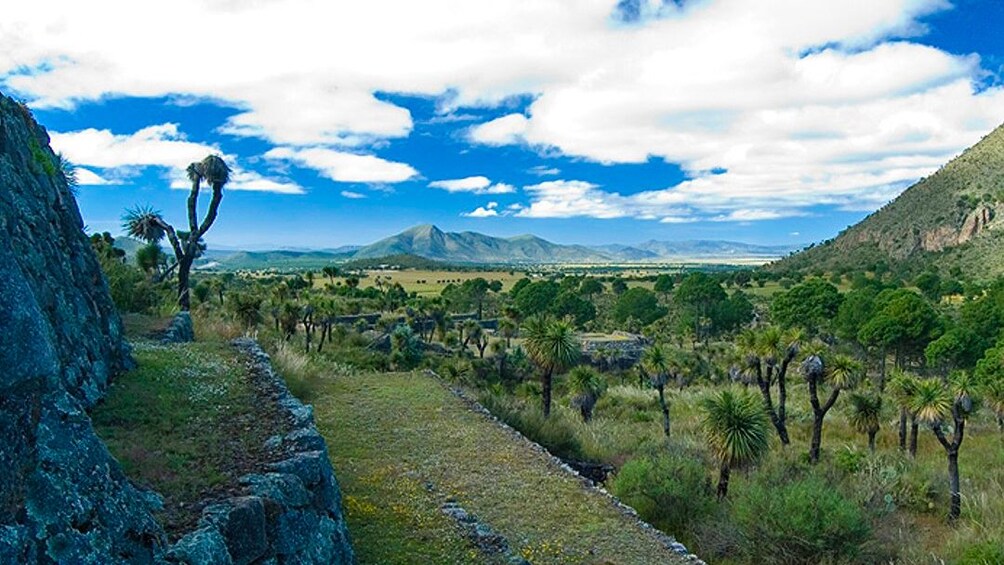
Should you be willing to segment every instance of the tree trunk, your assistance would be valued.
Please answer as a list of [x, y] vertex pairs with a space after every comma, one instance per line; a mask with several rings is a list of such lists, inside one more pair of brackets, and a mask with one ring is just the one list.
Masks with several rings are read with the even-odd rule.
[[887, 352], [885, 347], [883, 347], [880, 354], [881, 355], [880, 370], [879, 389], [880, 393], [884, 393], [885, 388], [886, 376], [886, 372]]
[[875, 453], [876, 443], [876, 437], [877, 431], [868, 431], [869, 450], [873, 454]]
[[660, 406], [663, 414], [663, 427], [666, 437], [670, 437], [670, 411], [665, 399], [664, 390], [664, 386], [660, 386], [658, 389]]
[[907, 429], [907, 412], [905, 408], [901, 408], [899, 423], [899, 447], [900, 451], [906, 451]]
[[824, 414], [816, 413], [814, 415], [812, 429], [809, 455], [810, 463], [815, 464], [819, 461], [821, 441], [821, 436]]
[[190, 291], [189, 287], [190, 281], [190, 271], [194, 260], [185, 255], [178, 262], [178, 282], [177, 286], [178, 294], [178, 305], [182, 311], [190, 311]]
[[542, 391], [543, 413], [545, 418], [550, 417], [552, 394], [552, 369], [548, 369], [542, 372]]
[[723, 499], [727, 496], [730, 474], [730, 468], [727, 462], [722, 462], [720, 469], [719, 481], [717, 487], [717, 496], [719, 500]]
[[785, 424], [778, 416], [774, 408], [770, 393], [769, 385], [762, 377], [758, 376], [757, 381], [762, 394], [767, 412], [772, 424], [775, 428], [783, 445], [787, 446], [790, 442]]
[[949, 521], [953, 523], [959, 518], [961, 511], [961, 504], [960, 483], [958, 463], [958, 450], [954, 449], [947, 452], [949, 477], [950, 481], [950, 496], [951, 500], [950, 505]]
[[909, 454], [911, 458], [916, 458], [918, 439], [918, 423], [914, 417], [911, 417], [910, 427], [909, 450]]

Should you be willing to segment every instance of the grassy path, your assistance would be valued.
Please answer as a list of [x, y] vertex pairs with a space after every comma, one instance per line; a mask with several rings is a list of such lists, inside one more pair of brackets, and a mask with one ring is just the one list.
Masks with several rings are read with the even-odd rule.
[[579, 482], [481, 415], [473, 412], [436, 381], [421, 374], [356, 374], [322, 379], [310, 401], [314, 406], [319, 428], [327, 440], [333, 463], [342, 485], [350, 529], [361, 563], [484, 563], [484, 558], [461, 535], [452, 520], [441, 513], [440, 504], [452, 499], [507, 538], [514, 551], [534, 563], [580, 563], [611, 564], [680, 562], [678, 558], [663, 547], [655, 536], [621, 514], [606, 496], [584, 489]]

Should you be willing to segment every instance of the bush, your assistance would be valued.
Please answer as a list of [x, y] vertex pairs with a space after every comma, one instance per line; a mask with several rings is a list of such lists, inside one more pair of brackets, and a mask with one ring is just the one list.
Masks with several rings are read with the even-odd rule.
[[744, 539], [741, 549], [750, 562], [783, 563], [858, 562], [867, 561], [864, 545], [871, 539], [871, 525], [868, 517], [858, 505], [844, 496], [829, 482], [818, 476], [809, 476], [785, 482], [764, 473], [743, 489], [736, 489], [736, 497], [733, 501], [733, 517]]
[[715, 511], [716, 506], [711, 481], [707, 472], [709, 466], [698, 454], [679, 451], [663, 452], [634, 458], [627, 462], [617, 474], [612, 485], [613, 493], [636, 510], [642, 518], [666, 532], [677, 536], [690, 531], [693, 526]]

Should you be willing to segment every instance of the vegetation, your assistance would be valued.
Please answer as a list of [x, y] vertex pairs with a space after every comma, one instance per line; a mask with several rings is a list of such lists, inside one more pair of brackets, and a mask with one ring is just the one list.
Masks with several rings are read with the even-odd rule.
[[[175, 255], [175, 266], [177, 270], [177, 296], [179, 308], [186, 311], [190, 309], [190, 275], [193, 262], [206, 250], [202, 239], [215, 221], [223, 195], [223, 188], [229, 180], [230, 169], [219, 156], [210, 155], [198, 163], [190, 163], [186, 171], [192, 186], [187, 200], [188, 231], [179, 231], [165, 221], [160, 213], [150, 208], [139, 207], [128, 211], [124, 217], [124, 227], [129, 235], [152, 244], [159, 242], [166, 236]], [[206, 214], [200, 223], [197, 216], [197, 205], [203, 179], [211, 186], [212, 194]]]
[[[809, 555], [833, 562], [917, 562], [934, 556], [952, 562], [991, 554], [1002, 537], [1001, 394], [1004, 360], [998, 340], [1004, 328], [1004, 283], [979, 284], [940, 273], [937, 286], [931, 277], [900, 279], [892, 271], [795, 274], [786, 282], [770, 271], [679, 273], [464, 271], [438, 273], [423, 284], [427, 271], [348, 271], [334, 263], [316, 272], [219, 274], [195, 271], [191, 307], [206, 335], [254, 334], [272, 347], [277, 365], [290, 376], [291, 388], [306, 401], [364, 423], [381, 418], [380, 436], [346, 456], [384, 466], [383, 449], [414, 462], [441, 460], [439, 443], [418, 444], [418, 426], [449, 426], [453, 408], [424, 419], [394, 403], [422, 394], [427, 369], [479, 399], [493, 414], [561, 458], [616, 471], [605, 482], [649, 520], [708, 560], [718, 562], [804, 562]], [[436, 511], [440, 495], [410, 477], [387, 485], [357, 481], [354, 496], [369, 497], [356, 511], [370, 554], [388, 559], [411, 550], [434, 561], [478, 561], [463, 541], [448, 534], [434, 545], [422, 540], [451, 527]], [[129, 263], [100, 235], [93, 245], [105, 256], [112, 288], [157, 288], [150, 311], [170, 311], [163, 281]], [[472, 477], [449, 493], [480, 491], [483, 469], [463, 467]], [[355, 403], [362, 391], [344, 388], [352, 378], [369, 390], [357, 406], [335, 406], [334, 392]], [[415, 505], [415, 522], [393, 513], [394, 504]], [[399, 543], [384, 541], [380, 528], [399, 533], [417, 528]], [[479, 455], [456, 455], [472, 459], [494, 457], [495, 449], [478, 443]], [[538, 562], [568, 559], [569, 553], [542, 554], [537, 547]], [[812, 509], [833, 513], [833, 519], [820, 521]], [[345, 419], [327, 423], [332, 438]], [[578, 515], [583, 528], [599, 526]], [[412, 439], [398, 444], [405, 429]]]

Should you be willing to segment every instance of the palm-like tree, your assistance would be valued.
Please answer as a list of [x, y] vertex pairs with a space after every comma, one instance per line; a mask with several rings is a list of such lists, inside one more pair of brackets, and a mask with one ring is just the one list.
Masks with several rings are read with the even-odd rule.
[[648, 377], [652, 386], [657, 389], [660, 406], [663, 416], [663, 427], [666, 437], [670, 436], [671, 423], [669, 406], [665, 394], [665, 387], [671, 380], [676, 381], [686, 368], [679, 352], [671, 350], [667, 346], [653, 345], [642, 354], [641, 368]]
[[[810, 462], [814, 464], [819, 461], [823, 421], [826, 415], [835, 403], [839, 396], [841, 391], [853, 388], [858, 384], [862, 371], [862, 365], [846, 355], [835, 355], [831, 357], [828, 366], [819, 355], [811, 355], [802, 363], [802, 370], [808, 383], [810, 402], [813, 413], [813, 423], [809, 454]], [[831, 391], [826, 401], [821, 403], [819, 397], [819, 387], [825, 383], [830, 385]]]
[[525, 321], [522, 331], [528, 355], [540, 371], [542, 387], [542, 400], [544, 417], [550, 417], [553, 375], [573, 366], [578, 360], [580, 353], [580, 346], [570, 322], [555, 320], [545, 316], [532, 316]]
[[741, 467], [756, 462], [766, 453], [769, 447], [769, 421], [761, 402], [755, 395], [739, 389], [726, 389], [703, 399], [699, 405], [703, 413], [702, 425], [712, 452], [719, 463], [719, 480], [716, 493], [720, 499], [727, 496], [730, 475], [732, 467]]
[[[178, 269], [178, 304], [183, 311], [190, 310], [190, 290], [189, 286], [191, 269], [193, 262], [204, 250], [203, 237], [215, 221], [223, 194], [223, 189], [229, 180], [230, 169], [219, 156], [211, 155], [199, 162], [190, 164], [186, 170], [192, 185], [187, 202], [187, 208], [189, 224], [187, 231], [177, 230], [163, 219], [161, 213], [148, 207], [129, 210], [123, 218], [124, 227], [129, 235], [151, 243], [160, 242], [166, 235], [174, 252]], [[197, 205], [203, 179], [209, 184], [212, 190], [211, 200], [202, 222], [198, 222]]]
[[606, 389], [606, 382], [598, 372], [590, 367], [584, 366], [577, 366], [570, 371], [568, 377], [568, 386], [572, 396], [572, 406], [578, 408], [584, 422], [590, 422], [595, 404]]
[[[783, 445], [788, 445], [790, 441], [786, 425], [786, 404], [787, 396], [786, 379], [789, 366], [799, 355], [801, 343], [805, 337], [800, 330], [783, 331], [773, 325], [759, 330], [748, 330], [740, 335], [737, 342], [762, 396], [765, 409]], [[771, 387], [776, 384], [778, 391], [778, 398], [776, 408], [772, 396]]]
[[909, 443], [909, 452], [911, 456], [916, 456], [918, 426], [916, 414], [911, 410], [911, 402], [917, 386], [920, 381], [915, 375], [897, 369], [891, 376], [888, 385], [893, 398], [900, 410], [899, 421], [899, 449], [907, 452], [907, 427], [909, 419], [911, 433]]
[[849, 420], [852, 427], [857, 431], [868, 435], [869, 450], [874, 454], [875, 448], [875, 438], [880, 428], [882, 406], [883, 400], [881, 395], [873, 393], [852, 393], [849, 397], [851, 408]]
[[[976, 392], [975, 382], [969, 373], [957, 372], [950, 376], [947, 382], [937, 379], [927, 379], [918, 381], [909, 402], [910, 408], [918, 421], [929, 425], [934, 434], [946, 452], [950, 485], [950, 503], [949, 520], [953, 522], [961, 515], [961, 504], [960, 481], [958, 462], [959, 450], [963, 441], [967, 419], [975, 407], [974, 396]], [[950, 441], [945, 435], [944, 423], [951, 418], [954, 430]]]
[[504, 318], [498, 321], [498, 335], [502, 338], [504, 338], [506, 347], [511, 347], [511, 339], [516, 336], [518, 332], [518, 325], [512, 320]]

